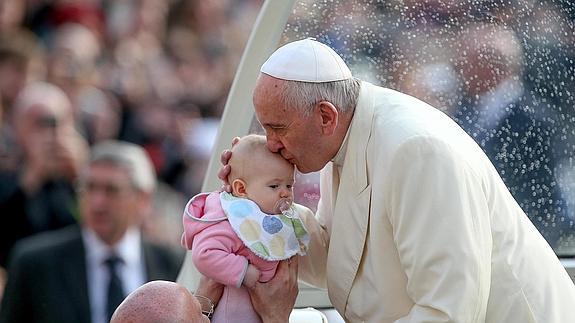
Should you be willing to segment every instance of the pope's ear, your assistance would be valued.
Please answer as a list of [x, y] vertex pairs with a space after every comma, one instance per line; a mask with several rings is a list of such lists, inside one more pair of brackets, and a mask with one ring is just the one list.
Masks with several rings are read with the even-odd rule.
[[247, 195], [246, 188], [246, 183], [241, 179], [236, 179], [232, 182], [231, 187], [232, 185], [232, 191], [236, 197], [244, 197]]
[[321, 122], [322, 132], [325, 135], [332, 135], [335, 131], [337, 127], [338, 121], [338, 116], [339, 114], [337, 108], [331, 103], [327, 101], [322, 101], [317, 104], [316, 108], [319, 113], [319, 117], [321, 118]]

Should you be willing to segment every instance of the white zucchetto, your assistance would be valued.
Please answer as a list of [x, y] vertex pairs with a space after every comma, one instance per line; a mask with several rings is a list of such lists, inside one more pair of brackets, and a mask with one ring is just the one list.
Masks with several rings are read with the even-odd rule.
[[262, 66], [260, 70], [261, 72], [276, 78], [286, 80], [318, 83], [344, 80], [352, 78], [351, 71], [340, 56], [331, 48], [311, 38], [295, 41], [287, 44], [277, 49]]

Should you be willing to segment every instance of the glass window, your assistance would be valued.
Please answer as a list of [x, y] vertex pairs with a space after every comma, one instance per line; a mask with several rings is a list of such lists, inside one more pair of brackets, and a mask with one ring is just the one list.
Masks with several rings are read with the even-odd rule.
[[[532, 221], [560, 256], [575, 256], [574, 222], [575, 204], [574, 132], [575, 44], [574, 21], [575, 11], [569, 1], [464, 1], [448, 0], [338, 1], [324, 0], [320, 1], [297, 1], [282, 37], [282, 43], [307, 37], [313, 37], [331, 46], [343, 57], [357, 77], [376, 84], [402, 91], [422, 99], [451, 116], [479, 143], [492, 161], [513, 195]], [[296, 199], [314, 209], [319, 198], [319, 175], [313, 174], [297, 176]], [[252, 122], [252, 130], [257, 130], [257, 122]]]

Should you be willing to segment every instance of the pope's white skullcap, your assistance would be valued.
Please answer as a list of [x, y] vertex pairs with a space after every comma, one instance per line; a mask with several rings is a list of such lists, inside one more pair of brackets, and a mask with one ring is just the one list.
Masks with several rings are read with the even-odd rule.
[[331, 48], [311, 38], [291, 42], [277, 49], [261, 67], [261, 72], [279, 79], [297, 81], [318, 83], [344, 80], [352, 78], [351, 72], [341, 57]]

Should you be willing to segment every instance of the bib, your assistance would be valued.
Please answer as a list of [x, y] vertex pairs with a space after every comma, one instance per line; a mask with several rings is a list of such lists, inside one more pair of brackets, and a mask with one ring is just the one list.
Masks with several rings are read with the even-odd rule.
[[271, 261], [277, 261], [287, 259], [297, 254], [301, 255], [305, 255], [310, 239], [303, 223], [292, 205], [288, 211], [283, 214], [273, 215], [264, 214], [255, 202], [245, 198], [238, 198], [226, 192], [221, 192], [220, 197], [221, 205], [223, 210], [226, 215], [231, 226], [237, 235], [247, 247], [259, 257]]

